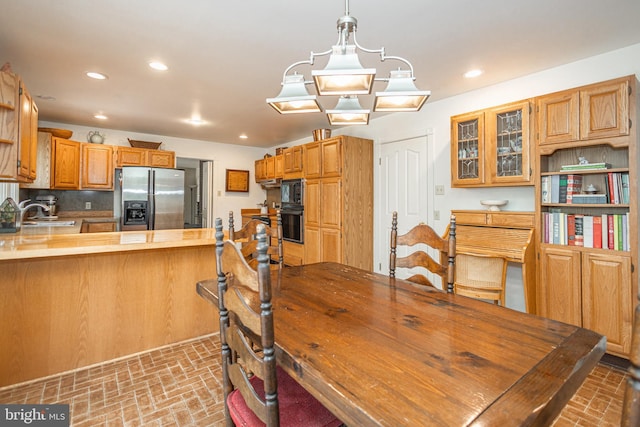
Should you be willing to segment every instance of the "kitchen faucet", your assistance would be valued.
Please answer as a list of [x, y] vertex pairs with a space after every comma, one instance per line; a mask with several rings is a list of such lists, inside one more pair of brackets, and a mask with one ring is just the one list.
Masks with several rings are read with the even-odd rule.
[[23, 218], [23, 217], [26, 212], [33, 207], [40, 207], [44, 209], [45, 211], [49, 211], [49, 207], [43, 204], [39, 203], [35, 203], [27, 204], [32, 200], [28, 199], [22, 201], [18, 203], [18, 208], [20, 212], [17, 219], [17, 223], [16, 225], [18, 230], [22, 222]]

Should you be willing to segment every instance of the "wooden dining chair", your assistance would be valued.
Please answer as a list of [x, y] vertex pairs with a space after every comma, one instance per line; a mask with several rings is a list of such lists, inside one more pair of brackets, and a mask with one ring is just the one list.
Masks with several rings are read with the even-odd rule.
[[[440, 237], [431, 227], [424, 223], [420, 223], [403, 235], [398, 235], [397, 226], [397, 212], [394, 211], [392, 217], [391, 242], [389, 273], [390, 277], [396, 277], [396, 268], [412, 268], [421, 267], [439, 276], [442, 280], [442, 286], [448, 293], [453, 293], [456, 254], [455, 237], [456, 229], [455, 216], [451, 214], [448, 234], [448, 238]], [[426, 286], [435, 287], [431, 281], [423, 274], [417, 273], [405, 280]], [[423, 244], [437, 250], [439, 254], [439, 261], [434, 260], [428, 253], [421, 249], [412, 249], [417, 244]], [[412, 251], [409, 255], [402, 257], [397, 256], [397, 246], [407, 246]]]
[[[256, 232], [258, 269], [251, 268], [240, 251], [231, 240], [223, 241], [222, 220], [218, 217], [215, 224], [216, 232], [216, 248], [222, 365], [222, 375], [225, 404], [225, 414], [227, 426], [305, 426], [339, 426], [343, 423], [338, 419], [282, 369], [276, 366], [274, 342], [274, 313], [271, 302], [271, 271], [269, 261], [266, 226], [259, 223]], [[253, 341], [260, 342], [259, 351], [252, 345]]]
[[456, 254], [454, 289], [453, 293], [478, 299], [493, 301], [495, 303], [505, 307], [505, 295], [507, 264], [507, 260], [501, 257], [490, 256], [486, 255], [477, 255], [461, 254]]
[[630, 362], [623, 403], [621, 423], [621, 427], [635, 427], [640, 426], [640, 304], [637, 300], [638, 305], [636, 306], [632, 331], [632, 337], [630, 357]]
[[276, 225], [269, 226], [257, 219], [252, 219], [241, 227], [239, 231], [234, 230], [234, 224], [233, 211], [229, 211], [229, 239], [233, 241], [241, 241], [242, 253], [245, 258], [251, 267], [255, 269], [257, 266], [257, 241], [255, 237], [257, 233], [257, 227], [261, 224], [265, 225], [268, 241], [268, 254], [271, 260], [271, 269], [277, 269], [282, 268], [284, 264], [283, 251], [283, 238], [282, 221], [279, 209], [276, 214]]

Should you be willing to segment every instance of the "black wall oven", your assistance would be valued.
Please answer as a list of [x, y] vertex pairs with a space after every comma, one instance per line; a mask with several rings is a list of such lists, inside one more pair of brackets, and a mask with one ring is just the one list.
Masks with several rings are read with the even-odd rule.
[[281, 199], [282, 207], [280, 213], [281, 213], [283, 232], [283, 239], [289, 241], [297, 243], [304, 243], [304, 218], [303, 195], [303, 183], [302, 179], [295, 179], [291, 180], [281, 180]]
[[283, 232], [283, 239], [289, 241], [297, 243], [304, 243], [304, 212], [302, 208], [298, 210], [292, 209], [282, 209], [280, 213], [281, 213]]

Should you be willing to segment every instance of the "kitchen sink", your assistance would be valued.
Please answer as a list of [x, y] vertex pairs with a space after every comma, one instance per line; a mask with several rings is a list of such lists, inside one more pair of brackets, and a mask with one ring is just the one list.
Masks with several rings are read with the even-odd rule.
[[53, 220], [51, 221], [28, 221], [22, 222], [22, 227], [52, 227], [69, 226], [73, 226], [77, 223], [75, 220], [65, 221], [59, 221]]

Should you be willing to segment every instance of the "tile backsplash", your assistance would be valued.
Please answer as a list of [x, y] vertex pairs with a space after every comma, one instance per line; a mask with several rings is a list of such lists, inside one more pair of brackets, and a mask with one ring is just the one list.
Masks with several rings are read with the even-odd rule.
[[[84, 190], [80, 191], [64, 190], [20, 189], [20, 194], [21, 200], [29, 198], [34, 202], [38, 196], [49, 195], [54, 195], [57, 199], [57, 205], [58, 213], [60, 214], [66, 211], [113, 211], [113, 192], [109, 191], [96, 191]], [[91, 209], [86, 209], [86, 202], [91, 203]]]

